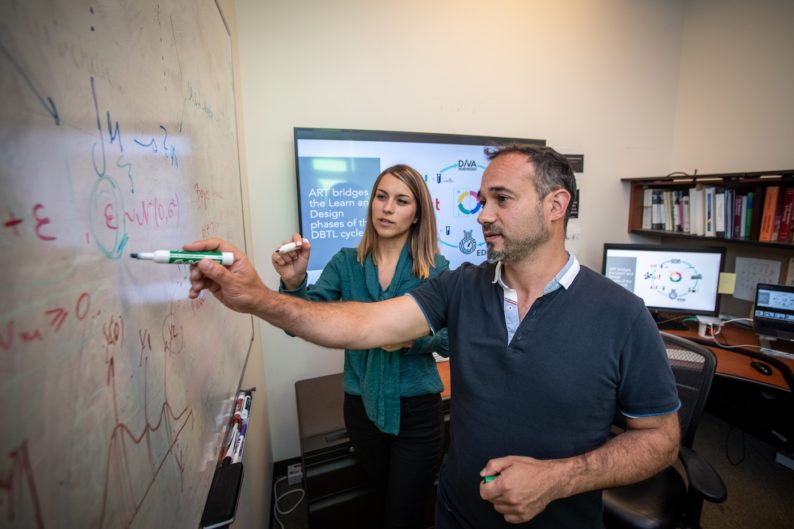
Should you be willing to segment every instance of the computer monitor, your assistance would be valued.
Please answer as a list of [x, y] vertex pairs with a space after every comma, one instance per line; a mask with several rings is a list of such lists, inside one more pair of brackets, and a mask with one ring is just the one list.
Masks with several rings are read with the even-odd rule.
[[477, 222], [480, 205], [477, 195], [483, 170], [489, 163], [484, 152], [484, 148], [513, 143], [545, 144], [544, 140], [469, 135], [296, 127], [294, 131], [300, 226], [302, 235], [311, 240], [312, 248], [308, 269], [309, 282], [313, 283], [332, 256], [343, 247], [357, 247], [364, 230], [370, 191], [377, 176], [383, 169], [399, 163], [410, 165], [424, 176], [433, 201], [440, 252], [450, 261], [450, 268], [455, 268], [465, 261], [476, 263], [484, 261], [487, 252], [481, 229]]
[[753, 315], [753, 327], [756, 333], [767, 338], [779, 338], [789, 340], [794, 340], [794, 286], [788, 286], [776, 284], [769, 284], [759, 283], [756, 288], [755, 304]]
[[604, 249], [602, 274], [639, 296], [658, 320], [658, 312], [684, 313], [693, 315], [714, 316], [719, 315], [719, 280], [724, 261], [725, 247], [700, 248], [674, 247], [662, 245], [620, 244], [606, 243]]

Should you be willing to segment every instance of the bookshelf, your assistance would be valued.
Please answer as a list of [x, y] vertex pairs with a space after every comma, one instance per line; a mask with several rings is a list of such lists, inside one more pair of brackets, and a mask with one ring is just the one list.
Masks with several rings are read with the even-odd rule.
[[672, 174], [668, 176], [627, 178], [620, 179], [630, 186], [628, 229], [630, 233], [657, 237], [715, 241], [744, 246], [775, 249], [794, 249], [794, 228], [790, 219], [794, 211], [794, 169], [768, 171], [692, 175]]

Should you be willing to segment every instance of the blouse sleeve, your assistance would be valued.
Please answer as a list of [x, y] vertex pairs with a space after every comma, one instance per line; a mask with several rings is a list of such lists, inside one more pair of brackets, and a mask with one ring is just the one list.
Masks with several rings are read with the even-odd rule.
[[433, 335], [419, 338], [415, 340], [410, 348], [404, 354], [428, 354], [434, 352], [444, 357], [449, 357], [448, 331], [447, 328], [443, 328]]
[[312, 285], [308, 285], [306, 278], [299, 287], [293, 290], [287, 290], [281, 280], [279, 286], [279, 292], [291, 295], [312, 301], [337, 301], [341, 299], [341, 291], [342, 275], [344, 272], [344, 257], [342, 252], [338, 252], [325, 267], [321, 273], [317, 282]]

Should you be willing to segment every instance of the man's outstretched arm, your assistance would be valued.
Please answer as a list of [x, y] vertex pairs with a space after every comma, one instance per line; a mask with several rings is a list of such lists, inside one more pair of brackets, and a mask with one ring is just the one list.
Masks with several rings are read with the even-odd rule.
[[184, 245], [186, 251], [225, 251], [234, 253], [234, 262], [228, 268], [207, 259], [191, 267], [191, 289], [189, 295], [191, 299], [197, 298], [202, 290], [208, 290], [227, 307], [238, 312], [250, 313], [290, 333], [322, 346], [340, 348], [364, 349], [407, 341], [428, 334], [430, 328], [416, 302], [407, 295], [376, 303], [345, 302], [313, 302], [278, 293], [266, 287], [244, 253], [232, 245], [220, 239], [208, 239]]

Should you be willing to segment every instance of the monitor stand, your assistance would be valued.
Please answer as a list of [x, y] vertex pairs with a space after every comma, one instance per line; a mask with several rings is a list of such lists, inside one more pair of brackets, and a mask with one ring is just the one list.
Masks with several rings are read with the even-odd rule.
[[656, 311], [652, 311], [652, 315], [656, 323], [659, 330], [688, 330], [688, 327], [680, 321], [683, 316], [671, 318], [667, 315], [663, 315]]

